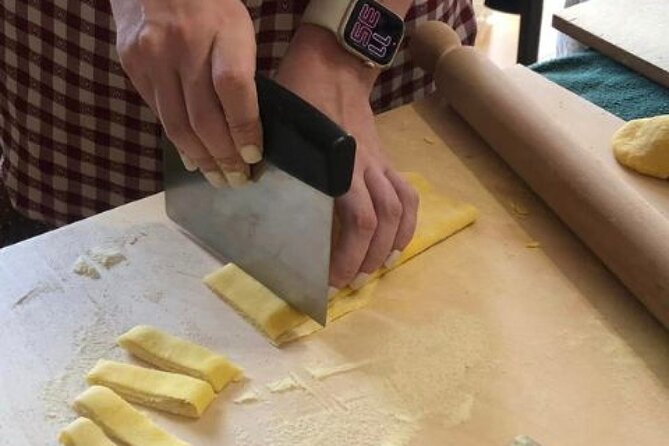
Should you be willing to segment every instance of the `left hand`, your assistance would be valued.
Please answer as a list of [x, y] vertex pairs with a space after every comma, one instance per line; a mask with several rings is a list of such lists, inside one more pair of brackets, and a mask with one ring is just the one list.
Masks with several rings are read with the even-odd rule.
[[356, 158], [351, 189], [335, 201], [335, 211], [340, 230], [335, 235], [331, 258], [330, 285], [338, 289], [349, 285], [355, 288], [361, 287], [373, 272], [385, 264], [390, 266], [409, 243], [415, 230], [419, 196], [409, 184], [398, 174], [382, 151], [369, 99], [378, 71], [364, 66], [361, 60], [345, 51], [330, 32], [310, 25], [303, 25], [298, 31], [276, 75], [277, 81], [313, 105], [355, 137], [357, 144]]

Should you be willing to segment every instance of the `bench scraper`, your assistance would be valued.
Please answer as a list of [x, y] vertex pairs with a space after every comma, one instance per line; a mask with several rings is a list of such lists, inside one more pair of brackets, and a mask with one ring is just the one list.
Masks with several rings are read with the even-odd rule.
[[190, 172], [185, 169], [175, 148], [164, 136], [161, 141], [164, 159], [164, 175], [167, 215], [184, 229], [189, 235], [222, 260], [233, 262], [284, 300], [325, 326], [327, 312], [331, 238], [334, 198], [347, 192], [350, 186], [355, 156], [355, 140], [319, 111], [292, 93], [267, 78], [257, 75], [256, 81], [263, 132], [264, 162], [253, 169], [253, 181], [240, 188], [214, 188], [197, 172]]

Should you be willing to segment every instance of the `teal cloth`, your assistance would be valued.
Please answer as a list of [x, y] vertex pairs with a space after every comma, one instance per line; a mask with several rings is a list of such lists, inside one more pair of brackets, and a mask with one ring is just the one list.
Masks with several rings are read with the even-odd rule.
[[617, 116], [625, 120], [641, 118], [665, 114], [669, 114], [669, 90], [629, 69], [607, 57], [593, 50], [587, 50], [569, 56], [535, 64], [531, 68], [556, 83]]

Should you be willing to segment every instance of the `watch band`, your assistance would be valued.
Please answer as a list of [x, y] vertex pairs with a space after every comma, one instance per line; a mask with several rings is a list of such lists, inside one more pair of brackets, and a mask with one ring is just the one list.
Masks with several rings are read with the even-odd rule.
[[351, 0], [310, 0], [310, 1], [302, 17], [302, 22], [317, 25], [327, 29], [338, 35], [342, 20], [351, 4]]

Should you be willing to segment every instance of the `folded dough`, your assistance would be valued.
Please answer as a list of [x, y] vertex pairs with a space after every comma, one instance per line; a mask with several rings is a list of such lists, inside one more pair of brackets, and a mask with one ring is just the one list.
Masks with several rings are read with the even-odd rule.
[[[322, 328], [321, 326], [302, 313], [290, 306], [268, 289], [234, 264], [229, 264], [208, 275], [204, 279], [205, 284], [234, 308], [273, 342], [278, 345], [312, 333]], [[420, 199], [416, 232], [412, 241], [402, 253], [396, 267], [474, 222], [477, 216], [477, 211], [473, 206], [461, 203], [434, 192], [428, 181], [419, 174], [407, 173], [405, 177], [418, 191]], [[376, 280], [391, 269], [382, 268], [373, 274], [367, 285], [357, 291], [347, 288], [342, 290], [330, 299], [328, 310], [328, 323], [350, 312], [363, 307], [368, 304], [372, 297]]]
[[89, 418], [102, 428], [107, 435], [127, 446], [190, 446], [190, 445], [174, 437], [158, 427], [144, 414], [137, 410], [110, 389], [100, 386], [92, 386], [74, 400], [74, 408], [81, 416]]
[[242, 370], [221, 355], [215, 353], [206, 348], [174, 336], [170, 335], [150, 326], [137, 326], [121, 336], [118, 340], [119, 345], [137, 357], [163, 370], [185, 374], [208, 382], [216, 392], [220, 392], [230, 381], [239, 379], [242, 375]]
[[61, 444], [65, 446], [116, 446], [95, 423], [86, 418], [80, 417], [74, 421], [60, 432], [58, 438]]
[[181, 374], [150, 369], [112, 361], [100, 360], [87, 376], [87, 382], [91, 385], [99, 385], [108, 387], [128, 401], [140, 404], [171, 413], [195, 418], [199, 418], [206, 409], [215, 398], [215, 394], [211, 385], [205, 381]]

